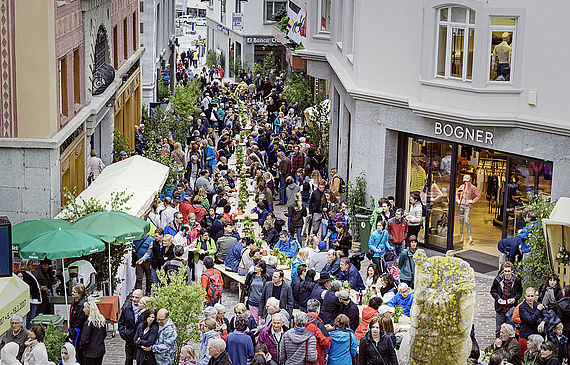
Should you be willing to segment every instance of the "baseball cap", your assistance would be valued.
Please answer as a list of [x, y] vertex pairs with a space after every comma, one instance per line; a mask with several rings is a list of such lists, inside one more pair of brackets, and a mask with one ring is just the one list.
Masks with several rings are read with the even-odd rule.
[[318, 186], [325, 186], [325, 182], [321, 180], [321, 181], [318, 182]]
[[177, 193], [176, 193], [172, 195], [174, 196], [173, 197], [174, 201], [178, 201], [179, 202], [181, 198], [181, 195]]
[[389, 306], [384, 304], [379, 307], [378, 312], [379, 315], [383, 315], [384, 313], [388, 313], [388, 312], [392, 313], [394, 309], [390, 307]]
[[339, 299], [346, 300], [350, 298], [349, 292], [348, 291], [343, 289], [335, 293], [335, 294]]
[[327, 243], [324, 241], [320, 241], [318, 244], [318, 248], [319, 250], [323, 250], [326, 249]]

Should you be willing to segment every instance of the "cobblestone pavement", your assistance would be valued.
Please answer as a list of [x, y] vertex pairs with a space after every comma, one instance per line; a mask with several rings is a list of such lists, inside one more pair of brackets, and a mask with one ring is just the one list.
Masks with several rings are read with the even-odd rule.
[[[489, 292], [492, 282], [494, 278], [483, 274], [475, 273], [476, 285], [476, 300], [474, 313], [475, 335], [481, 349], [491, 344], [494, 339], [495, 323], [494, 301]], [[106, 353], [103, 362], [104, 364], [121, 365], [125, 363], [124, 348], [124, 342], [118, 334], [113, 338], [107, 335], [106, 344]], [[238, 301], [238, 294], [237, 287], [232, 286], [231, 290], [225, 290], [222, 298], [222, 302], [226, 307], [226, 316], [230, 319], [233, 315], [233, 307]], [[361, 267], [361, 273], [364, 277], [365, 271], [369, 264], [369, 260], [365, 258], [362, 262]], [[287, 219], [283, 215], [284, 209], [281, 205], [276, 208], [276, 215], [283, 219]], [[195, 344], [195, 349], [198, 354], [199, 344]], [[436, 254], [435, 252], [431, 251], [427, 254]]]

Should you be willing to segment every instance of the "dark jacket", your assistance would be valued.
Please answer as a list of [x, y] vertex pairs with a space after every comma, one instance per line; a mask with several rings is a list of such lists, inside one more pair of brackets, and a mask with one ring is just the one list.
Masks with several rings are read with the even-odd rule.
[[161, 242], [155, 239], [152, 243], [152, 255], [151, 264], [152, 268], [156, 269], [157, 270], [161, 268], [164, 263], [162, 260], [161, 255]]
[[74, 300], [71, 307], [70, 317], [69, 324], [69, 328], [78, 328], [82, 329], [87, 319], [87, 317], [84, 311], [84, 305], [86, 301], [86, 298], [82, 298], [78, 300]]
[[[280, 308], [286, 310], [289, 314], [290, 318], [293, 313], [293, 296], [291, 287], [283, 280], [280, 296], [279, 300], [280, 302]], [[266, 307], [267, 300], [272, 297], [274, 285], [272, 281], [268, 281], [264, 286], [260, 303], [259, 310], [259, 314], [260, 318], [265, 318], [267, 314]]]
[[321, 308], [320, 317], [325, 324], [333, 325], [334, 321], [339, 314], [341, 314], [342, 306], [339, 300], [336, 296], [334, 290], [327, 290], [324, 297]]
[[301, 227], [305, 224], [303, 218], [307, 216], [307, 212], [306, 208], [303, 204], [300, 210], [297, 206], [296, 203], [290, 206], [289, 205], [288, 211], [285, 215], [290, 218], [290, 225], [293, 227]]
[[377, 365], [397, 365], [398, 363], [395, 350], [392, 341], [389, 336], [387, 336], [385, 332], [381, 330], [380, 341], [376, 344], [369, 330], [361, 340], [360, 343], [358, 359], [358, 364]]
[[97, 358], [102, 356], [106, 353], [105, 348], [106, 326], [104, 325], [100, 327], [95, 326], [94, 324], [87, 321], [84, 325], [80, 335], [81, 335], [81, 349], [84, 353], [84, 357], [89, 358]]
[[[497, 300], [502, 299], [503, 293], [503, 274], [501, 271], [494, 280], [490, 292], [492, 296], [495, 300], [495, 311], [499, 311], [500, 306]], [[521, 280], [517, 275], [513, 274], [514, 281], [512, 290], [514, 294], [515, 302], [511, 307], [517, 305], [515, 304], [519, 301], [523, 294], [523, 290]]]
[[[175, 257], [164, 264], [163, 268], [165, 272], [166, 273], [170, 275], [174, 272], [178, 272], [185, 265], [182, 259], [181, 258], [177, 258]], [[186, 281], [187, 285], [191, 285], [191, 274], [190, 267], [186, 265]], [[190, 255], [190, 260], [192, 259]]]
[[303, 281], [300, 286], [299, 291], [298, 297], [299, 309], [302, 311], [306, 312], [306, 308], [308, 300], [309, 299], [316, 284], [308, 281]]
[[351, 288], [357, 291], [366, 289], [362, 278], [359, 272], [353, 264], [351, 264], [346, 272], [340, 271], [338, 276], [338, 280], [343, 281], [348, 281]]
[[141, 348], [141, 346], [152, 346], [157, 338], [159, 329], [157, 322], [155, 321], [150, 327], [148, 331], [144, 334], [143, 326], [142, 322], [138, 325], [134, 339], [134, 343], [136, 347], [136, 364], [143, 364], [146, 360], [148, 365], [156, 365], [156, 360], [153, 351], [146, 351]]
[[4, 337], [0, 341], [0, 351], [8, 342], [14, 342], [19, 345], [19, 349], [18, 353], [16, 357], [20, 362], [26, 347], [25, 343], [28, 339], [27, 331], [25, 327], [25, 321], [24, 324], [17, 335], [14, 336], [12, 329], [7, 330]]
[[546, 361], [542, 362], [541, 361], [541, 365], [559, 365], [561, 364], [557, 357], [556, 356], [552, 356], [551, 358]]
[[297, 275], [291, 279], [291, 283], [290, 284], [292, 291], [294, 301], [293, 302], [293, 308], [298, 309], [299, 309], [300, 297], [299, 299], [301, 283], [302, 284], [303, 283], [303, 279], [298, 275]]
[[34, 299], [41, 303], [42, 299], [39, 286], [39, 282], [37, 280], [34, 275], [27, 271], [22, 271], [23, 279], [26, 284], [28, 284], [30, 291], [30, 295], [31, 299]]
[[323, 285], [316, 283], [315, 283], [309, 296], [309, 299], [316, 299], [321, 303], [321, 307], [322, 307], [323, 301], [322, 293], [327, 290]]
[[[509, 341], [503, 344], [498, 350], [503, 356], [503, 360], [514, 365], [520, 365], [523, 360], [523, 355], [519, 343], [515, 337], [511, 337]], [[485, 352], [494, 351], [492, 344], [485, 349]]]
[[340, 241], [335, 241], [335, 245], [338, 242], [339, 246], [334, 245], [336, 250], [342, 250], [344, 257], [349, 257], [349, 251], [352, 247], [352, 236], [347, 232], [340, 240]]
[[274, 228], [272, 228], [268, 230], [263, 229], [262, 233], [263, 237], [263, 240], [267, 242], [270, 246], [272, 249], [279, 239], [279, 232]]
[[310, 214], [317, 213], [321, 213], [321, 203], [323, 194], [319, 189], [315, 189], [311, 195], [309, 202], [309, 212]]
[[[557, 287], [555, 288], [554, 289], [554, 295], [557, 302], [563, 297], [562, 291]], [[538, 302], [541, 303], [542, 303], [547, 290], [546, 288], [542, 287], [539, 291], [539, 295]], [[550, 309], [556, 309], [556, 305], [551, 305], [547, 308]]]
[[328, 272], [331, 276], [338, 277], [340, 272], [340, 261], [337, 256], [335, 258], [331, 264], [326, 264], [321, 272], [321, 274], [324, 272]]
[[[244, 287], [241, 294], [240, 301], [241, 303], [245, 302], [245, 298], [248, 297], [251, 290], [251, 285], [256, 274], [254, 271], [252, 272], [247, 273], [244, 285]], [[271, 281], [271, 277], [266, 274], [262, 277], [263, 284], [265, 287], [266, 282]]]
[[570, 328], [570, 297], [563, 297], [565, 298], [560, 299], [558, 303], [556, 312], [561, 321], [564, 326], [566, 333]]
[[519, 336], [524, 339], [528, 339], [528, 336], [532, 334], [538, 334], [537, 328], [540, 323], [544, 318], [543, 311], [536, 308], [540, 305], [536, 302], [533, 302], [533, 307], [531, 308], [525, 300], [519, 307], [519, 313], [521, 321], [521, 325], [519, 333]]
[[341, 313], [346, 315], [349, 319], [349, 326], [354, 332], [357, 329], [360, 323], [360, 315], [358, 306], [351, 300], [348, 305], [342, 305]]
[[228, 353], [225, 351], [218, 356], [218, 358], [211, 357], [208, 363], [208, 365], [232, 365], [232, 363]]
[[566, 336], [562, 335], [561, 339], [553, 332], [549, 332], [547, 335], [548, 341], [552, 342], [555, 346], [557, 350], [558, 356], [557, 356], [561, 363], [566, 357], [567, 359], [567, 346], [568, 340]]
[[224, 232], [223, 228], [223, 224], [217, 219], [215, 219], [212, 223], [211, 227], [209, 232], [212, 239], [217, 242], [218, 238], [222, 236]]
[[121, 337], [124, 341], [128, 341], [130, 344], [134, 344], [134, 337], [137, 329], [137, 325], [133, 308], [132, 307], [132, 301], [128, 301], [123, 305], [119, 319], [118, 323], [118, 327], [119, 333]]

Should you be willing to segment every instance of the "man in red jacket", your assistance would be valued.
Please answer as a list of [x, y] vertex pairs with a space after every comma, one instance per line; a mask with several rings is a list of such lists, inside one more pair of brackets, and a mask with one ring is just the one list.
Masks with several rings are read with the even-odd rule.
[[309, 299], [307, 303], [307, 312], [308, 320], [307, 324], [304, 328], [310, 331], [314, 334], [316, 338], [317, 358], [317, 363], [320, 365], [325, 365], [325, 350], [328, 350], [330, 347], [331, 338], [321, 319], [318, 317], [320, 310], [320, 302], [315, 299]]
[[183, 201], [181, 201], [178, 207], [180, 213], [182, 213], [183, 220], [183, 224], [188, 224], [188, 214], [191, 213], [195, 213], [195, 210], [191, 202], [192, 197], [188, 194]]
[[396, 210], [395, 216], [388, 221], [389, 242], [395, 249], [395, 253], [398, 257], [402, 251], [402, 247], [407, 235], [407, 229], [408, 225], [406, 220], [404, 217], [404, 211], [401, 207]]

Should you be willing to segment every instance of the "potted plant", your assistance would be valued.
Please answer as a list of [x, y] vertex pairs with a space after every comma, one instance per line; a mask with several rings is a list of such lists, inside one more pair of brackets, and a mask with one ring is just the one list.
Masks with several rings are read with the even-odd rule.
[[399, 304], [395, 306], [393, 315], [394, 323], [399, 323], [399, 320], [400, 318], [403, 314], [404, 309], [402, 305]]

